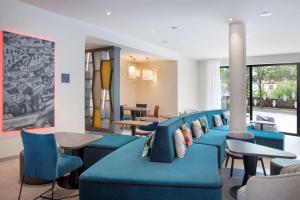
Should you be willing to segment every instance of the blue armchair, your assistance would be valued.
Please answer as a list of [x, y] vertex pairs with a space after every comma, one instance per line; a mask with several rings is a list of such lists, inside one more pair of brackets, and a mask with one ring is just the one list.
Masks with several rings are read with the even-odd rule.
[[[31, 133], [21, 130], [21, 135], [24, 148], [24, 169], [21, 184], [19, 195], [18, 199], [20, 200], [23, 184], [24, 176], [32, 177], [40, 179], [52, 181], [52, 187], [38, 197], [50, 199], [48, 198], [50, 197], [42, 196], [51, 191], [51, 199], [53, 199], [54, 187], [57, 179], [72, 171], [77, 169], [83, 165], [82, 161], [79, 157], [67, 155], [59, 152], [57, 146], [56, 140], [54, 134], [37, 134]], [[59, 198], [62, 199], [69, 197]], [[78, 195], [73, 195], [72, 197]]]

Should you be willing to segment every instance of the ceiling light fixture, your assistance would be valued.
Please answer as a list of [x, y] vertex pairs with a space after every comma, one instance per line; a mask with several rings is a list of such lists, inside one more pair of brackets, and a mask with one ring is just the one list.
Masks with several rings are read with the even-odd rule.
[[263, 11], [265, 12], [261, 12], [260, 15], [262, 17], [267, 17], [272, 16], [272, 13], [268, 11]]
[[233, 21], [233, 18], [230, 17], [229, 19], [228, 17], [228, 21], [231, 22]]
[[164, 43], [165, 43], [165, 44], [169, 41], [165, 40], [161, 42]]
[[179, 28], [176, 26], [171, 26], [172, 31], [173, 30], [177, 30]]
[[157, 31], [153, 30], [150, 32], [154, 33]]
[[111, 13], [112, 12], [108, 11], [106, 13], [107, 16], [111, 15]]

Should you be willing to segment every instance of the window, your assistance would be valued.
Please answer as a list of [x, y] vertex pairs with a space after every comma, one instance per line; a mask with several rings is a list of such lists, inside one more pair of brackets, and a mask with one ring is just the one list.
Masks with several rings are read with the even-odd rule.
[[[274, 117], [276, 123], [279, 129], [279, 131], [291, 134], [297, 134], [297, 127], [298, 119], [297, 121], [298, 104], [297, 100], [298, 70], [299, 64], [275, 64], [273, 65], [259, 65], [247, 66], [247, 71], [246, 78], [247, 84], [246, 91], [247, 97], [246, 101], [247, 105], [247, 113], [249, 113], [251, 119], [255, 120], [258, 115], [269, 116]], [[223, 109], [229, 109], [230, 104], [229, 95], [229, 67], [220, 67], [221, 86], [222, 100], [221, 99]]]

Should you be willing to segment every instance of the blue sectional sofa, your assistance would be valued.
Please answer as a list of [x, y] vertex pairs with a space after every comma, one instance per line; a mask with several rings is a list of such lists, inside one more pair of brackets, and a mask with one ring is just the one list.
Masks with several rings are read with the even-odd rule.
[[218, 169], [217, 160], [217, 148], [207, 145], [196, 145], [189, 149], [186, 156], [182, 159], [176, 159], [171, 163], [150, 162], [149, 157], [141, 158], [142, 149], [145, 142], [145, 138], [141, 138], [122, 147], [104, 158], [91, 167], [80, 176], [80, 200], [98, 200], [102, 199], [127, 200], [131, 199], [162, 200], [202, 199], [209, 200], [220, 200], [222, 184]]
[[[142, 157], [142, 151], [146, 138], [124, 138], [131, 136], [126, 136], [122, 139], [128, 141], [113, 148], [108, 134], [105, 142], [105, 136], [102, 132], [104, 139], [90, 145], [85, 156], [91, 157], [93, 162], [101, 157], [102, 159], [97, 162], [84, 172], [80, 177], [80, 200], [98, 200], [103, 199], [124, 200], [131, 199], [164, 200], [196, 199], [207, 200], [222, 200], [222, 182], [220, 177], [219, 170], [225, 158], [226, 138], [228, 130], [228, 126], [218, 127], [214, 127], [213, 114], [221, 114], [225, 110], [214, 110], [210, 111], [199, 112], [167, 120], [158, 125], [155, 136], [151, 153], [149, 157]], [[200, 138], [194, 140], [194, 144], [188, 149], [185, 157], [181, 159], [176, 158], [173, 134], [183, 123], [187, 123], [191, 125], [192, 121], [197, 119], [201, 116], [207, 116], [209, 127], [209, 132]], [[271, 133], [254, 130], [248, 127], [248, 131], [252, 132], [260, 144], [282, 149], [284, 137], [282, 133]], [[93, 148], [101, 148], [99, 155], [93, 158]], [[104, 151], [107, 141], [111, 150]]]

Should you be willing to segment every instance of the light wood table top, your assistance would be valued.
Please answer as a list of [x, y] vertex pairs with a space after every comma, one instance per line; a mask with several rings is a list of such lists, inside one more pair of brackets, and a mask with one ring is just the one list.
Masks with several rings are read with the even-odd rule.
[[125, 107], [122, 109], [126, 110], [139, 111], [146, 111], [150, 110], [150, 108], [136, 107]]
[[164, 115], [159, 115], [159, 117], [167, 119], [170, 119], [178, 116], [173, 115], [166, 115], [162, 114]]
[[115, 121], [112, 123], [116, 124], [125, 125], [142, 126], [147, 126], [151, 124], [152, 122], [143, 121], [127, 120], [121, 120], [119, 121]]
[[292, 153], [276, 149], [268, 147], [261, 145], [251, 143], [237, 140], [227, 140], [227, 145], [230, 152], [247, 156], [256, 156], [274, 158], [283, 158], [292, 159], [296, 158], [296, 155]]
[[160, 122], [158, 123], [165, 121], [166, 119], [167, 118], [163, 118], [159, 117], [161, 118], [149, 117], [136, 117], [136, 120], [142, 121], [153, 122]]
[[69, 132], [56, 132], [55, 134], [57, 141], [60, 146], [61, 147], [65, 149], [79, 149], [83, 147], [92, 142], [93, 142], [103, 138], [102, 137], [101, 135], [87, 134], [85, 134]]

